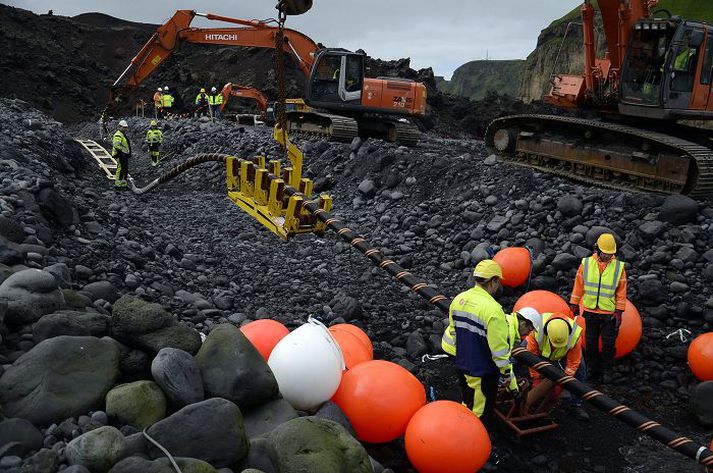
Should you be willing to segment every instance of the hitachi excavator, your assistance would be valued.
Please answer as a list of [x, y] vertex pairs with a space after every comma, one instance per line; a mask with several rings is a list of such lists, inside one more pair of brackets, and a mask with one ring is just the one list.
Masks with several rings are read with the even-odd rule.
[[268, 106], [268, 99], [262, 92], [254, 88], [231, 83], [227, 83], [221, 91], [223, 99], [220, 109], [223, 113], [232, 96], [233, 97], [252, 100], [256, 103], [259, 113], [260, 118], [264, 121], [266, 118], [266, 114]]
[[[284, 52], [294, 57], [306, 78], [305, 102], [311, 107], [310, 111], [292, 111], [287, 113], [287, 129], [292, 134], [303, 133], [321, 135], [335, 140], [348, 141], [357, 136], [378, 138], [410, 145], [417, 143], [420, 132], [404, 118], [424, 116], [426, 106], [426, 87], [421, 83], [399, 78], [365, 78], [365, 55], [341, 49], [321, 48], [306, 35], [291, 29], [284, 29]], [[159, 28], [138, 53], [113, 85], [111, 98], [113, 102], [131, 92], [184, 43], [270, 48], [275, 48], [275, 36], [278, 30], [271, 21], [246, 20], [179, 9], [174, 16]], [[239, 27], [217, 28], [201, 28], [189, 27], [195, 16], [240, 25]]]
[[713, 132], [678, 122], [682, 120], [713, 120], [713, 98], [711, 92], [713, 73], [713, 27], [699, 21], [682, 20], [665, 12], [666, 19], [653, 12], [658, 0], [598, 0], [608, 49], [606, 57], [597, 59], [595, 35], [595, 6], [591, 0], [585, 0], [581, 8], [584, 46], [584, 74], [576, 76], [553, 74], [551, 91], [544, 101], [558, 107], [597, 110], [599, 119], [590, 119], [544, 115], [525, 115], [509, 116], [494, 120], [486, 131], [486, 145], [493, 152], [519, 163], [583, 181], [619, 189], [700, 195], [713, 194]]

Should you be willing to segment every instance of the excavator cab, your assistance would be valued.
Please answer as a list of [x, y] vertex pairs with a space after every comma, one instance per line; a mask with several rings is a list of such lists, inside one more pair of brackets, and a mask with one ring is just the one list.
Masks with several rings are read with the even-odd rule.
[[306, 92], [306, 101], [310, 106], [330, 109], [355, 109], [360, 108], [365, 68], [365, 55], [361, 53], [355, 53], [342, 49], [323, 49], [316, 55], [309, 79], [309, 86]]
[[629, 48], [622, 70], [620, 111], [626, 115], [660, 119], [704, 118], [711, 113], [708, 109], [713, 63], [713, 29], [700, 22], [684, 21], [676, 19], [646, 19], [638, 22], [634, 25]]

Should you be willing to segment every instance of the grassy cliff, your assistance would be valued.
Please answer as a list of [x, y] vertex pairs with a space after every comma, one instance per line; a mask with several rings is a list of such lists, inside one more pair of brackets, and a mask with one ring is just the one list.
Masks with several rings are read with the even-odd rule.
[[506, 94], [514, 97], [518, 97], [520, 77], [524, 63], [524, 60], [478, 60], [469, 62], [456, 69], [450, 81], [442, 81], [438, 83], [438, 90], [451, 94], [468, 97], [474, 100], [483, 99], [489, 91], [495, 91], [501, 94]]

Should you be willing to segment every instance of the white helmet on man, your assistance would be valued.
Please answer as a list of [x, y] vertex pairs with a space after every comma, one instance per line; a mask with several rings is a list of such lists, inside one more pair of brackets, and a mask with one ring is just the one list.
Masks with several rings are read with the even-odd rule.
[[211, 90], [212, 92], [216, 92], [217, 90], [217, 88], [216, 87], [212, 87]]
[[118, 126], [121, 128], [128, 128], [128, 122], [127, 124], [126, 120], [121, 120], [120, 122], [119, 120]]
[[525, 319], [531, 322], [536, 330], [539, 330], [542, 324], [542, 317], [539, 311], [531, 307], [523, 307], [516, 312]]
[[168, 86], [164, 86], [164, 91], [168, 91], [169, 89], [169, 87]]
[[164, 90], [160, 87], [158, 87], [157, 90], [158, 92], [162, 92]]

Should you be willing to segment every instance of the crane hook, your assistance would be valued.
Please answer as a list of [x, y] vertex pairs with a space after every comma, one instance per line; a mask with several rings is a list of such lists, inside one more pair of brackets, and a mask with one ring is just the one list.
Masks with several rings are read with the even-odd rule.
[[276, 7], [279, 11], [287, 15], [299, 15], [305, 13], [311, 9], [312, 5], [312, 0], [280, 0]]

